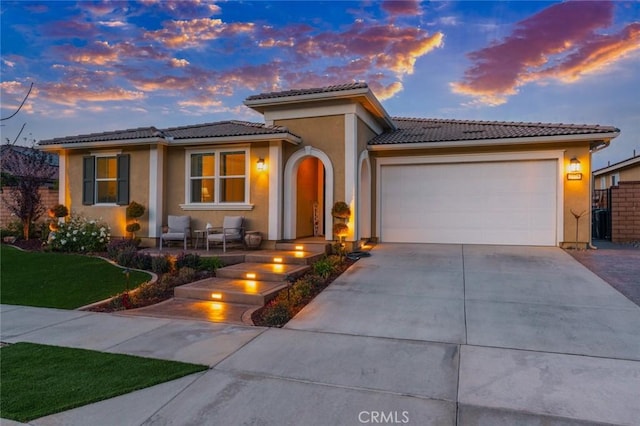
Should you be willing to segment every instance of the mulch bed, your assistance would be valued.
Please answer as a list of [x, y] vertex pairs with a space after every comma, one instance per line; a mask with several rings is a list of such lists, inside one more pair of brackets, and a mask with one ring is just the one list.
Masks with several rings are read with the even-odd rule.
[[[345, 258], [343, 262], [337, 270], [331, 275], [321, 284], [316, 286], [314, 292], [304, 304], [305, 306], [309, 303], [319, 294], [343, 273], [352, 265], [358, 261], [347, 258]], [[253, 312], [251, 316], [251, 319], [254, 325], [261, 326], [269, 326], [263, 319], [263, 314], [265, 310], [269, 305], [269, 303], [261, 308]], [[288, 291], [284, 289], [280, 291]]]

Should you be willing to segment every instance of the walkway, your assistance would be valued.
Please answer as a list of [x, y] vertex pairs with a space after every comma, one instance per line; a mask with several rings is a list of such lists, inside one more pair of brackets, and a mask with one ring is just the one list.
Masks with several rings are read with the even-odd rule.
[[351, 425], [393, 422], [425, 425], [604, 424], [633, 425], [640, 416], [637, 398], [640, 387], [640, 308], [558, 248], [441, 245], [381, 244], [373, 250], [372, 257], [359, 260], [283, 329], [268, 329], [194, 321], [136, 317], [2, 305], [2, 341], [32, 341], [210, 364], [211, 370], [157, 386], [31, 422], [35, 425], [246, 424]]

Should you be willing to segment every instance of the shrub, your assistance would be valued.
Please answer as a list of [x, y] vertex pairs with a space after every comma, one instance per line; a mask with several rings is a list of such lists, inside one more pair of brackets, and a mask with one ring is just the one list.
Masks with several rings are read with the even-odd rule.
[[187, 267], [194, 269], [198, 269], [200, 262], [200, 257], [198, 254], [184, 253], [185, 252], [178, 254], [176, 261], [176, 268], [179, 269]]
[[324, 279], [328, 278], [335, 270], [335, 263], [330, 257], [326, 256], [318, 261], [314, 263], [312, 268], [314, 273], [318, 275]]
[[171, 268], [171, 263], [167, 256], [157, 256], [152, 258], [152, 262], [151, 269], [154, 273], [161, 274], [169, 272]]
[[131, 201], [129, 205], [127, 206], [126, 211], [126, 217], [129, 218], [137, 218], [143, 216], [145, 212], [145, 207], [142, 205], [134, 201]]
[[184, 267], [178, 270], [178, 278], [180, 282], [181, 283], [177, 285], [181, 285], [190, 282], [194, 280], [196, 276], [196, 271], [194, 268], [188, 267]]
[[131, 239], [115, 239], [110, 241], [106, 248], [107, 254], [109, 258], [115, 261], [120, 251], [124, 250], [128, 247], [132, 247], [137, 250], [138, 246], [140, 242], [139, 240]]
[[223, 261], [219, 257], [215, 256], [213, 257], [200, 258], [200, 260], [197, 269], [203, 271], [207, 271], [214, 272], [218, 269], [224, 267]]
[[266, 326], [275, 327], [281, 327], [288, 322], [291, 318], [289, 306], [287, 302], [279, 299], [274, 299], [265, 309], [263, 313], [262, 318]]
[[349, 205], [347, 204], [343, 201], [337, 201], [332, 208], [331, 213], [333, 217], [346, 219], [350, 217], [351, 213]]
[[49, 244], [52, 249], [57, 251], [72, 252], [100, 252], [105, 251], [110, 239], [110, 228], [107, 224], [93, 220], [86, 219], [82, 216], [73, 216], [66, 222], [60, 223], [57, 231], [50, 233]]
[[347, 224], [338, 222], [333, 225], [333, 232], [336, 236], [340, 237], [344, 237], [348, 235], [348, 233], [349, 229]]
[[148, 270], [152, 270], [152, 256], [147, 253], [142, 253], [138, 252], [135, 257], [133, 261], [133, 267], [137, 269]]
[[134, 267], [135, 261], [137, 254], [137, 248], [133, 246], [127, 246], [118, 252], [116, 259], [116, 263], [124, 267]]
[[68, 216], [69, 214], [68, 208], [65, 205], [61, 204], [56, 204], [48, 210], [48, 213], [49, 217], [55, 218], [59, 218]]

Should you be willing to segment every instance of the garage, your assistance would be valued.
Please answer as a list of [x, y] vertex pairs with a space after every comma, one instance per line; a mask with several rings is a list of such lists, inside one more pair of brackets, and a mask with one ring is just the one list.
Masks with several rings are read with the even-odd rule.
[[384, 159], [378, 164], [379, 212], [378, 224], [381, 241], [389, 242], [450, 243], [557, 246], [559, 239], [559, 207], [558, 158], [543, 158], [531, 159], [526, 157], [518, 160], [483, 159], [475, 158], [453, 162], [419, 162], [414, 158]]

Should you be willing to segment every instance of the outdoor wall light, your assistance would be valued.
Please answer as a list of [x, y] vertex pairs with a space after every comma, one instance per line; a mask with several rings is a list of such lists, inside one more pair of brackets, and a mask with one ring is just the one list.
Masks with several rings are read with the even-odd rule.
[[581, 165], [580, 161], [575, 157], [574, 157], [570, 159], [569, 169], [569, 173], [567, 173], [567, 179], [570, 180], [582, 180]]
[[257, 162], [257, 169], [258, 171], [262, 171], [266, 170], [266, 164], [264, 159], [262, 158], [260, 158]]

